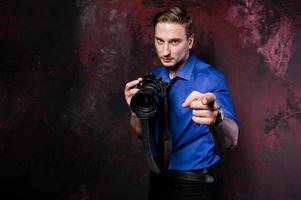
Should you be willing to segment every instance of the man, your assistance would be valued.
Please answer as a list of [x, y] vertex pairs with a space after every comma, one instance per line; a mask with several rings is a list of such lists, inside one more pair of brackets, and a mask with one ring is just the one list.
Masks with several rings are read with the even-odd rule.
[[[237, 120], [234, 114], [230, 94], [223, 75], [214, 68], [198, 59], [195, 54], [191, 51], [194, 41], [194, 33], [192, 20], [185, 10], [179, 7], [172, 7], [159, 13], [155, 16], [153, 21], [155, 36], [155, 44], [156, 52], [163, 66], [157, 68], [152, 72], [157, 76], [161, 76], [164, 81], [168, 83], [173, 79], [177, 79], [173, 85], [169, 92], [169, 129], [172, 135], [173, 151], [171, 159], [168, 168], [167, 174], [156, 175], [152, 173], [150, 179], [150, 184], [149, 199], [170, 199], [174, 200], [179, 199], [183, 200], [190, 199], [211, 199], [213, 187], [213, 180], [210, 174], [210, 169], [218, 162], [219, 157], [215, 152], [215, 144], [221, 144], [223, 147], [232, 148], [237, 144], [239, 129]], [[129, 106], [132, 97], [138, 90], [135, 86], [143, 79], [139, 78], [126, 84], [124, 92], [126, 100]], [[136, 135], [140, 138], [142, 131], [141, 122], [133, 112], [130, 123]]]

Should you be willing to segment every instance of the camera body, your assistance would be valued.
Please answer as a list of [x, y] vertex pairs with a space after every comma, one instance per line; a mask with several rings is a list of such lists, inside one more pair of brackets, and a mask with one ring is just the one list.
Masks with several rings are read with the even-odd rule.
[[163, 81], [161, 77], [157, 77], [152, 73], [146, 73], [143, 79], [137, 86], [139, 90], [139, 91], [135, 93], [131, 100], [130, 107], [132, 111], [136, 114], [138, 118], [143, 119], [150, 119], [156, 114], [157, 110], [161, 108], [164, 103], [164, 99], [166, 96], [166, 85], [164, 81]]

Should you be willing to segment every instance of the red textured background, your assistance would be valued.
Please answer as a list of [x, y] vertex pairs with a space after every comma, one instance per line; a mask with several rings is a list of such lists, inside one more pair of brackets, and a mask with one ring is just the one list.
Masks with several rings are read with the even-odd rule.
[[279, 1], [265, 0], [261, 1], [249, 0], [236, 1], [232, 0], [208, 1], [133, 0], [129, 1], [116, 0], [112, 1], [96, 0], [45, 0], [9, 1], [5, 0], [0, 3], [0, 165], [0, 199], [56, 199], [85, 200], [146, 199], [148, 175], [141, 144], [130, 132], [129, 123], [129, 111], [123, 98], [124, 83], [143, 74], [158, 64], [153, 47], [151, 18], [155, 13], [177, 2], [185, 6], [192, 15], [196, 26], [196, 41], [194, 49], [199, 56], [220, 70], [225, 74], [232, 93], [235, 109], [241, 124], [239, 144], [233, 151], [221, 151], [223, 157], [219, 173], [222, 175], [218, 187], [217, 199], [254, 200], [299, 200], [301, 196], [301, 173], [299, 172], [301, 148], [301, 94], [300, 69], [301, 58], [298, 54], [301, 50], [301, 4], [299, 0]]

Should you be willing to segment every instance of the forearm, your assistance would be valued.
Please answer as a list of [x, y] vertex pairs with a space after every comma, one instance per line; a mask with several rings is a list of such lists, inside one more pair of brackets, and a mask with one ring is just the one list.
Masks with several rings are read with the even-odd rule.
[[142, 139], [142, 127], [140, 119], [133, 113], [131, 115], [130, 124], [133, 131], [134, 135], [140, 139]]
[[222, 122], [218, 125], [214, 126], [209, 126], [210, 129], [215, 139], [222, 147], [227, 148], [232, 148], [237, 145], [239, 130], [239, 129], [236, 123], [232, 120], [226, 117], [225, 117]]

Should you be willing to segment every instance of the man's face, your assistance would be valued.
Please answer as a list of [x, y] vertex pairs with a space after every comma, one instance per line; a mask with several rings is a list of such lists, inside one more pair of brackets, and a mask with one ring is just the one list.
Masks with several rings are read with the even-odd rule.
[[155, 30], [155, 45], [157, 54], [160, 60], [165, 67], [168, 67], [173, 70], [177, 70], [186, 62], [189, 57], [189, 51], [192, 47], [194, 39], [193, 33], [187, 40], [185, 25], [176, 23], [166, 22], [161, 22], [156, 25]]

